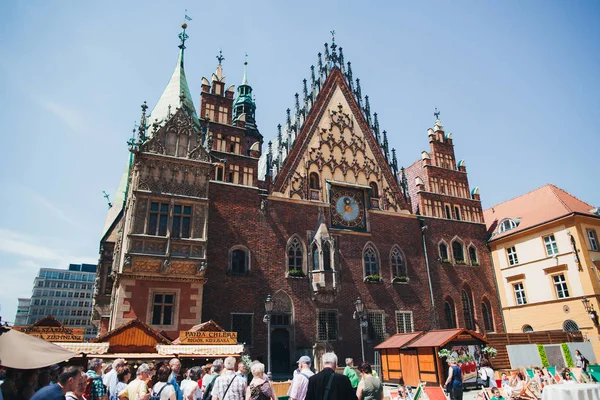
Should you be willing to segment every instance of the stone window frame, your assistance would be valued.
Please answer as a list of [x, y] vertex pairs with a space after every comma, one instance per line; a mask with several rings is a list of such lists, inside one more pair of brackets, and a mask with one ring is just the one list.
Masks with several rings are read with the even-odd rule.
[[586, 234], [588, 241], [589, 246], [591, 251], [600, 251], [600, 247], [599, 247], [597, 234], [595, 229], [587, 228], [586, 230]]
[[[478, 254], [477, 247], [471, 242], [470, 242], [467, 248], [467, 252], [469, 257], [469, 262], [472, 266], [474, 262], [475, 263], [480, 264]], [[471, 249], [473, 249], [474, 255], [475, 255], [474, 260], [471, 253]]]
[[286, 244], [285, 256], [286, 268], [286, 278], [289, 274], [290, 269], [289, 260], [289, 253], [290, 247], [293, 241], [297, 240], [300, 245], [302, 252], [302, 260], [301, 271], [306, 275], [308, 274], [307, 255], [308, 254], [306, 245], [302, 239], [298, 234], [291, 235]]
[[[327, 342], [336, 341], [340, 340], [339, 317], [339, 311], [336, 309], [317, 309], [316, 328], [316, 336], [317, 342]], [[335, 314], [335, 318], [336, 332], [337, 334], [335, 339], [329, 339], [329, 327], [326, 333], [327, 339], [321, 339], [319, 329], [319, 322], [321, 313], [328, 313]], [[330, 319], [331, 315], [327, 315], [327, 322], [331, 321]]]
[[[373, 242], [369, 241], [364, 245], [362, 252], [363, 276], [365, 278], [371, 275], [379, 275], [381, 278], [381, 259], [380, 254], [377, 248]], [[372, 274], [367, 274], [365, 258], [366, 253], [370, 249], [373, 251], [376, 258], [375, 260], [377, 271]]]
[[[547, 257], [550, 257], [558, 255], [560, 251], [559, 251], [556, 239], [554, 233], [548, 235], [544, 235], [542, 238], [544, 246], [545, 253]], [[551, 251], [549, 251], [549, 246], [550, 248]], [[548, 241], [546, 240], [549, 239]]]
[[[473, 293], [472, 289], [466, 283], [461, 289], [460, 295], [463, 314], [464, 324], [467, 329], [469, 329], [469, 324], [472, 324], [471, 330], [476, 330], [476, 318]], [[467, 322], [467, 312], [469, 312], [470, 322]], [[465, 296], [466, 298], [467, 304], [465, 304]]]
[[[146, 318], [146, 324], [156, 330], [176, 331], [179, 327], [179, 313], [181, 297], [181, 289], [177, 288], [163, 287], [152, 287], [148, 289], [148, 302]], [[169, 325], [156, 325], [152, 324], [153, 315], [154, 297], [155, 294], [173, 294], [174, 296], [173, 324]]]
[[[409, 310], [396, 310], [395, 313], [395, 317], [396, 333], [406, 333], [414, 332], [414, 318], [413, 311]], [[398, 321], [399, 321], [398, 317], [399, 315], [403, 315], [404, 316], [408, 315], [410, 320], [410, 331], [406, 331], [406, 324], [404, 319], [403, 321], [403, 328], [402, 332], [400, 330]]]
[[[465, 245], [464, 241], [457, 236], [453, 236], [455, 237], [451, 240], [450, 250], [451, 248], [452, 254], [452, 259], [455, 265], [456, 264], [460, 263], [458, 261], [461, 263], [465, 263], [466, 265], [465, 249]], [[454, 243], [459, 243], [461, 246], [462, 260], [457, 260], [455, 253], [454, 247]]]
[[[438, 249], [439, 259], [442, 263], [445, 260], [451, 261], [448, 243], [444, 240], [443, 239], [439, 241], [437, 247]], [[441, 247], [442, 243], [445, 247], [446, 251], [446, 257], [443, 257], [441, 250]]]
[[[251, 271], [251, 252], [246, 246], [242, 245], [234, 245], [229, 249], [228, 256], [227, 275], [242, 276], [249, 275]], [[241, 250], [245, 253], [246, 258], [245, 261], [245, 272], [241, 273], [233, 273], [233, 266], [232, 262], [233, 262], [232, 256], [234, 251]]]
[[[492, 308], [491, 303], [487, 297], [488, 296], [483, 296], [481, 300], [481, 312], [484, 330], [485, 328], [486, 332], [495, 332], [494, 314]], [[488, 329], [488, 322], [492, 329]]]
[[[389, 257], [389, 262], [391, 275], [392, 279], [396, 276], [408, 276], [408, 266], [406, 256], [401, 248], [398, 244], [394, 244], [390, 250]], [[405, 275], [398, 274], [400, 271], [396, 269], [397, 266], [393, 262], [393, 254], [396, 250], [398, 251], [403, 265]]]

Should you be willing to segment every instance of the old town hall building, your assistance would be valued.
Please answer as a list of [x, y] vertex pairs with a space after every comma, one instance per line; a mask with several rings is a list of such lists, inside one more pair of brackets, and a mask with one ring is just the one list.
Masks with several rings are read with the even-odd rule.
[[271, 338], [273, 372], [287, 372], [299, 355], [334, 349], [340, 358], [350, 356], [360, 358], [360, 328], [355, 316], [355, 302], [359, 296], [366, 309], [365, 347], [367, 360], [373, 360], [373, 347], [393, 333], [462, 326], [482, 332], [503, 331], [478, 190], [470, 188], [464, 161], [456, 161], [452, 135], [446, 133], [439, 118], [423, 137], [429, 141], [429, 150], [422, 152], [420, 159], [405, 169], [398, 167], [395, 151], [389, 149], [387, 131], [380, 131], [377, 113], [371, 113], [369, 101], [335, 41], [326, 45], [294, 105], [270, 141], [265, 141], [257, 125], [257, 106], [244, 68], [242, 84], [226, 86], [221, 57], [213, 75], [201, 81], [199, 109], [195, 108], [184, 70], [185, 24], [177, 64], [166, 89], [150, 113], [143, 104], [141, 124], [129, 144], [131, 153], [102, 235], [93, 318], [103, 333], [136, 318], [173, 338], [198, 323], [212, 319], [229, 331], [236, 331], [253, 357], [266, 359], [267, 325], [263, 323], [265, 298], [272, 295]]

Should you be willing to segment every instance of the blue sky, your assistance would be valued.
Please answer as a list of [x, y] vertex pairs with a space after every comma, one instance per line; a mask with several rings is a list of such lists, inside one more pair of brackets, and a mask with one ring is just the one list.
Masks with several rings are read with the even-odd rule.
[[299, 92], [333, 28], [337, 39], [379, 118], [382, 129], [387, 129], [401, 165], [410, 165], [428, 147], [426, 129], [434, 124], [433, 109], [438, 106], [446, 131], [453, 133], [457, 159], [465, 159], [471, 186], [479, 186], [485, 208], [551, 182], [588, 202], [599, 206], [598, 169], [600, 90], [600, 4], [596, 1], [467, 1], [381, 2], [337, 1], [323, 2], [245, 1], [196, 2], [188, 1], [29, 1], [3, 2], [0, 6], [0, 153], [2, 215], [0, 219], [0, 298], [2, 320], [14, 321], [17, 297], [29, 297], [34, 277], [40, 267], [67, 267], [68, 263], [95, 262], [107, 205], [101, 191], [106, 190], [113, 197], [128, 154], [126, 143], [144, 100], [152, 107], [158, 99], [175, 66], [179, 32], [185, 8], [193, 19], [189, 24], [186, 57], [186, 72], [196, 107], [199, 102], [200, 79], [213, 73], [220, 47], [226, 58], [223, 64], [228, 83], [237, 85], [242, 79], [244, 52], [248, 53], [248, 77], [256, 95], [258, 126], [267, 140], [275, 137], [277, 124], [285, 121], [285, 108], [294, 106], [294, 92]]

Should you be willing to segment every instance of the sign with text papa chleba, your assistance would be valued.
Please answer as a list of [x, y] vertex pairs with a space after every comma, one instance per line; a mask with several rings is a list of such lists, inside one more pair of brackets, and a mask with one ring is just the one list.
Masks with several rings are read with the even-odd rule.
[[200, 331], [180, 331], [180, 338], [181, 344], [196, 344], [200, 345], [209, 344], [226, 345], [237, 344], [237, 332], [222, 332]]

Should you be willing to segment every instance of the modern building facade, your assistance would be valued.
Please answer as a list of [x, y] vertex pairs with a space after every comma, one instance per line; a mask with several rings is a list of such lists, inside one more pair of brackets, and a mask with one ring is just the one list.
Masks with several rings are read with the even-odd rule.
[[366, 308], [365, 358], [373, 360], [373, 347], [393, 333], [457, 326], [483, 331], [503, 331], [478, 193], [470, 189], [464, 162], [456, 163], [452, 136], [446, 134], [437, 114], [434, 126], [423, 136], [429, 140], [430, 152], [405, 170], [398, 167], [395, 151], [389, 149], [387, 131], [380, 131], [377, 113], [371, 113], [369, 101], [336, 43], [326, 44], [304, 85], [302, 98], [296, 93], [293, 109], [288, 109], [284, 124], [277, 127], [272, 141], [265, 143], [256, 123], [256, 105], [245, 69], [239, 87], [226, 84], [221, 57], [210, 79], [202, 78], [198, 115], [185, 76], [183, 60], [187, 34], [183, 29], [176, 68], [162, 96], [149, 114], [144, 102], [138, 137], [130, 142], [131, 155], [103, 233], [93, 319], [104, 332], [136, 318], [174, 338], [194, 325], [212, 319], [227, 329], [238, 332], [238, 341], [246, 343], [252, 356], [266, 360], [268, 331], [263, 321], [266, 298], [272, 295], [271, 340], [273, 372], [287, 372], [300, 354], [313, 354], [332, 349], [342, 357], [358, 357], [362, 349], [359, 321], [353, 318], [358, 296]]
[[18, 298], [18, 304], [14, 324], [18, 326], [27, 325], [30, 310], [31, 298]]
[[507, 332], [524, 332], [561, 329], [567, 331], [579, 331], [591, 342], [597, 357], [600, 357], [600, 332], [598, 316], [600, 292], [600, 243], [597, 238], [600, 231], [600, 214], [597, 209], [553, 185], [547, 185], [533, 191], [485, 210], [484, 215], [491, 236], [489, 242], [492, 253], [499, 293]]
[[41, 268], [34, 282], [34, 286], [30, 301], [29, 312], [25, 323], [14, 325], [30, 325], [47, 316], [52, 315], [63, 324], [69, 327], [85, 329], [85, 340], [89, 340], [97, 336], [97, 330], [91, 323], [92, 304], [97, 265], [91, 264], [70, 264], [68, 269]]

